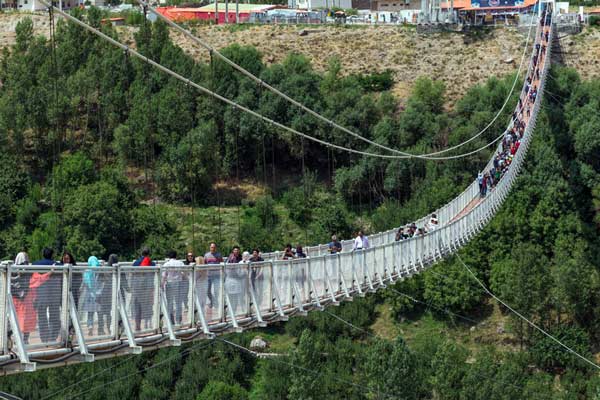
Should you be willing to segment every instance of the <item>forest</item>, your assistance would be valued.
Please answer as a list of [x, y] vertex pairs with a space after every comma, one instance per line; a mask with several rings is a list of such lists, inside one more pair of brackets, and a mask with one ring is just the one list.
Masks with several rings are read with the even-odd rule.
[[[0, 257], [8, 260], [24, 248], [36, 259], [44, 245], [71, 252], [80, 260], [92, 255], [134, 257], [142, 246], [149, 246], [157, 259], [169, 249], [202, 253], [212, 239], [224, 250], [235, 244], [267, 250], [282, 248], [286, 242], [324, 243], [333, 232], [346, 239], [358, 228], [370, 233], [394, 227], [426, 214], [464, 190], [491, 155], [490, 150], [456, 161], [380, 160], [341, 153], [273, 129], [254, 117], [241, 114], [142, 64], [74, 26], [59, 21], [53, 41], [34, 36], [30, 18], [16, 25], [17, 45], [1, 54], [0, 72]], [[456, 258], [450, 258], [427, 272], [360, 299], [270, 328], [143, 354], [1, 378], [0, 389], [27, 399], [65, 398], [220, 399], [410, 398], [461, 399], [600, 399], [598, 372], [502, 308], [496, 314], [493, 301], [479, 288]], [[600, 341], [600, 253], [600, 80], [582, 81], [575, 70], [555, 66], [552, 70], [527, 163], [509, 199], [484, 231], [460, 252], [461, 258], [501, 299], [587, 357], [595, 359]], [[501, 107], [516, 76], [491, 77], [485, 85], [473, 87], [455, 105], [445, 103], [443, 83], [419, 77], [408, 99], [395, 99], [388, 91], [394, 81], [389, 72], [344, 76], [335, 58], [325, 73], [317, 73], [303, 55], [291, 54], [280, 64], [266, 65], [255, 48], [232, 45], [222, 52], [255, 74], [305, 104], [377, 142], [416, 153], [439, 149], [461, 142], [483, 128]], [[166, 25], [142, 24], [135, 37], [137, 50], [187, 77], [291, 127], [334, 143], [358, 149], [378, 151], [325, 126], [246, 79], [216, 59], [207, 64], [196, 62], [170, 41]], [[515, 94], [494, 126], [462, 150], [479, 148], [502, 131], [518, 98]], [[256, 334], [266, 337], [275, 356], [260, 360], [229, 343], [248, 345]], [[461, 335], [497, 322], [497, 316], [507, 323], [500, 333], [494, 325], [485, 341], [466, 341]], [[103, 14], [94, 8], [73, 13], [116, 38], [118, 33], [100, 23]], [[384, 313], [399, 334], [389, 335], [376, 328]]]

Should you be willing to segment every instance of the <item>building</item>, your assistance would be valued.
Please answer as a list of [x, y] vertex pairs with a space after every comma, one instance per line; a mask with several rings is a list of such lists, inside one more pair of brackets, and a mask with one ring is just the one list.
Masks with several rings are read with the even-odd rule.
[[[47, 7], [38, 0], [0, 0], [1, 8], [6, 9], [15, 9], [21, 11], [40, 11], [47, 10]], [[70, 9], [76, 7], [82, 7], [84, 3], [84, 0], [53, 0], [54, 5], [62, 9]], [[97, 7], [105, 5], [104, 0], [91, 0], [89, 4]]]
[[452, 2], [445, 2], [440, 4], [441, 10], [446, 11], [452, 8], [458, 15], [459, 20], [467, 23], [480, 24], [493, 24], [499, 21], [503, 23], [518, 23], [519, 15], [532, 12], [535, 7], [538, 0], [455, 0]]
[[9, 1], [4, 0], [0, 0], [1, 7], [4, 9], [15, 9], [21, 11], [35, 11], [48, 9], [43, 4], [36, 0], [7, 0]]
[[374, 11], [383, 12], [387, 11], [392, 12], [399, 12], [405, 10], [416, 10], [420, 9], [421, 4], [421, 0], [373, 0], [372, 3], [373, 3], [372, 10]]
[[103, 24], [110, 24], [113, 26], [120, 26], [125, 25], [125, 18], [119, 17], [116, 17], [112, 18], [102, 19], [101, 22]]
[[[215, 11], [215, 3], [196, 8], [181, 8], [170, 6], [157, 8], [157, 11], [166, 17], [174, 21], [181, 21], [198, 19], [201, 20], [213, 21], [217, 18], [219, 25], [227, 21], [234, 24], [236, 20], [236, 5], [234, 1], [228, 3], [218, 3], [218, 9]], [[238, 6], [240, 22], [247, 22], [251, 14], [264, 12], [277, 7], [276, 5], [252, 4], [240, 3]]]
[[344, 9], [353, 8], [353, 0], [288, 0], [288, 7], [294, 9], [300, 9], [309, 10], [322, 8], [323, 9], [339, 8]]

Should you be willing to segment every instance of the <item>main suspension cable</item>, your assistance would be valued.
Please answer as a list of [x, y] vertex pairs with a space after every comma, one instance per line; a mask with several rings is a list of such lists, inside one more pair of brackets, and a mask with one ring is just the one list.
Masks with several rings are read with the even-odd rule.
[[207, 50], [227, 64], [250, 79], [258, 83], [270, 91], [313, 116], [329, 125], [371, 145], [402, 156], [397, 158], [415, 158], [439, 160], [439, 158], [432, 158], [430, 157], [451, 151], [471, 142], [487, 131], [495, 122], [500, 116], [511, 98], [519, 78], [524, 62], [530, 40], [533, 23], [530, 25], [520, 64], [511, 88], [502, 106], [491, 121], [479, 132], [475, 135], [467, 140], [456, 145], [439, 151], [429, 153], [415, 154], [391, 148], [369, 139], [349, 129], [322, 115], [289, 96], [266, 82], [230, 59], [225, 56], [212, 46], [193, 34], [189, 31], [171, 20], [149, 5], [147, 1], [143, 0], [138, 0], [140, 4], [144, 6], [161, 20]]
[[[52, 7], [54, 11], [66, 18], [68, 20], [80, 26], [110, 43], [152, 66], [193, 87], [204, 93], [253, 116], [260, 119], [264, 122], [272, 125], [289, 132], [325, 146], [348, 152], [365, 156], [382, 158], [387, 159], [392, 159], [407, 158], [402, 156], [381, 154], [347, 148], [309, 135], [271, 119], [240, 104], [206, 88], [177, 73], [109, 36], [95, 28], [65, 12], [49, 4], [44, 0], [39, 1], [47, 7]], [[434, 160], [449, 160], [468, 156], [476, 153], [496, 143], [504, 134], [504, 133], [492, 141], [476, 150], [460, 155], [441, 157], [427, 157], [427, 159]]]

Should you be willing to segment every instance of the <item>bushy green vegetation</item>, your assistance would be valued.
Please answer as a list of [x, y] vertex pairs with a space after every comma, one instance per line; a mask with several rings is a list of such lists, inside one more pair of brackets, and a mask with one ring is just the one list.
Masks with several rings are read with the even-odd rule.
[[[245, 248], [277, 249], [290, 240], [309, 244], [326, 241], [332, 232], [346, 239], [355, 229], [385, 230], [426, 214], [463, 190], [490, 155], [489, 150], [462, 160], [442, 162], [368, 159], [336, 152], [278, 131], [253, 118], [231, 109], [133, 60], [73, 26], [59, 22], [55, 55], [47, 40], [33, 37], [31, 21], [26, 19], [17, 26], [17, 44], [1, 56], [0, 75], [0, 256], [9, 258], [25, 247], [35, 259], [43, 246], [70, 249], [78, 259], [115, 252], [129, 258], [143, 245], [149, 245], [159, 257], [169, 248], [203, 250], [216, 237], [224, 249], [238, 242]], [[464, 331], [490, 316], [489, 300], [473, 282], [458, 259], [451, 258], [430, 271], [397, 284], [395, 288], [346, 303], [331, 311], [355, 325], [357, 330], [328, 314], [315, 312], [268, 328], [265, 334], [279, 355], [261, 361], [223, 342], [201, 342], [132, 357], [53, 369], [0, 379], [0, 388], [28, 399], [42, 399], [64, 389], [55, 398], [232, 399], [388, 398], [435, 399], [598, 398], [600, 383], [592, 370], [502, 308], [508, 334], [503, 340], [468, 345], [443, 334], [442, 325]], [[554, 69], [526, 166], [507, 202], [493, 220], [460, 256], [490, 288], [529, 318], [590, 358], [598, 350], [600, 307], [599, 245], [600, 205], [600, 80], [582, 82], [574, 70]], [[293, 54], [279, 64], [265, 65], [256, 49], [232, 45], [224, 50], [229, 57], [302, 102], [380, 143], [418, 153], [459, 143], [484, 127], [502, 105], [514, 78], [491, 79], [484, 85], [470, 89], [449, 114], [445, 110], [443, 84], [420, 78], [401, 111], [387, 89], [390, 83], [387, 74], [342, 77], [335, 58], [324, 75], [316, 73], [306, 58]], [[198, 64], [170, 42], [165, 25], [142, 25], [135, 38], [140, 51], [216, 91], [295, 128], [340, 145], [373, 151], [377, 150], [321, 124], [247, 80], [223, 63]], [[387, 341], [372, 331], [381, 307], [388, 307], [401, 336]], [[514, 97], [494, 127], [464, 149], [479, 147], [499, 134], [515, 102]], [[254, 331], [226, 338], [248, 346]], [[255, 197], [239, 187], [239, 181], [262, 188]], [[101, 14], [92, 8], [84, 17], [99, 27]], [[436, 323], [420, 330], [418, 323], [422, 316]], [[411, 324], [410, 340], [404, 340], [402, 329]], [[459, 324], [454, 313], [469, 318]], [[110, 25], [101, 28], [116, 37]]]

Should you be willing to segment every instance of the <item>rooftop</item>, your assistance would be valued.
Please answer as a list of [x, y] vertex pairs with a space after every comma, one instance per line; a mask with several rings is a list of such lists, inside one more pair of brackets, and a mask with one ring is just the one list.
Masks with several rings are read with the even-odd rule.
[[[214, 12], [215, 8], [215, 3], [200, 7], [191, 8], [165, 7], [161, 7], [161, 9], [169, 13], [186, 12]], [[238, 6], [240, 12], [260, 11], [266, 10], [277, 7], [275, 5], [263, 4], [245, 4], [240, 3]], [[225, 12], [225, 3], [221, 2], [218, 5], [218, 12]], [[228, 8], [229, 12], [235, 11], [236, 7], [235, 2], [230, 2]]]

